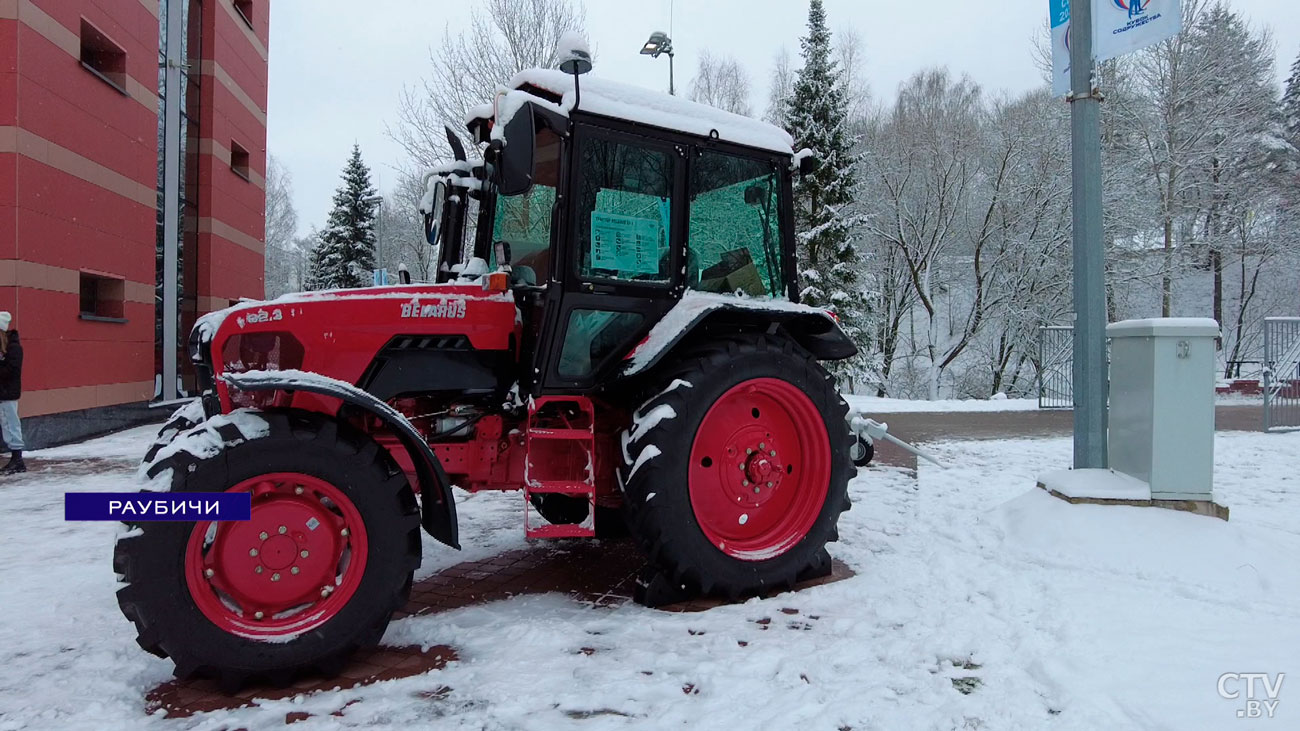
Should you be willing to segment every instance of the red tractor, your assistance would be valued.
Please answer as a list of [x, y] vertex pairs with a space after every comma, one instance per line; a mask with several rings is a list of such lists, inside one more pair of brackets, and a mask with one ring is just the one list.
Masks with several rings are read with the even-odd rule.
[[575, 538], [630, 531], [665, 585], [690, 592], [732, 597], [789, 587], [801, 576], [825, 569], [853, 467], [845, 403], [821, 361], [850, 357], [857, 351], [829, 313], [798, 303], [791, 180], [813, 161], [792, 152], [790, 137], [776, 127], [669, 96], [556, 71], [522, 72], [491, 105], [472, 111], [467, 123], [484, 159], [460, 158], [431, 177], [425, 203], [428, 239], [438, 248], [438, 282], [291, 295], [273, 301], [245, 303], [204, 317], [190, 334], [189, 353], [203, 384], [203, 395], [165, 426], [142, 466], [154, 491], [252, 493], [248, 522], [135, 523], [117, 542], [113, 564], [123, 583], [118, 599], [144, 650], [174, 659], [177, 675], [207, 674], [233, 687], [255, 677], [283, 683], [304, 672], [335, 673], [353, 650], [377, 643], [394, 612], [406, 602], [421, 555], [421, 529], [442, 544], [459, 549], [454, 485], [468, 492], [521, 490], [528, 537]]

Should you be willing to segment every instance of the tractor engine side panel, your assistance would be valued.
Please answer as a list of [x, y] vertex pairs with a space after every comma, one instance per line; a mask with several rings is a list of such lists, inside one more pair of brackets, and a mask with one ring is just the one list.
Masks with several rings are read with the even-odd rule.
[[[452, 382], [453, 374], [423, 380], [450, 390], [485, 386], [488, 372], [506, 372], [516, 356], [519, 323], [511, 294], [496, 294], [465, 286], [427, 286], [416, 288], [372, 288], [315, 296], [309, 293], [267, 302], [242, 304], [228, 310], [212, 340], [213, 367], [223, 412], [245, 405], [286, 406], [333, 414], [339, 406], [332, 398], [299, 392], [288, 402], [285, 394], [257, 394], [259, 399], [275, 398], [273, 402], [235, 403], [219, 377], [224, 372], [297, 369], [321, 374], [366, 389], [363, 380], [371, 370], [384, 389], [405, 388], [422, 380], [411, 376], [421, 359], [429, 366], [427, 354], [450, 342], [461, 365], [458, 375], [469, 380], [464, 385]], [[408, 346], [396, 366], [375, 367], [376, 359], [404, 341]], [[385, 401], [399, 394], [373, 394]]]

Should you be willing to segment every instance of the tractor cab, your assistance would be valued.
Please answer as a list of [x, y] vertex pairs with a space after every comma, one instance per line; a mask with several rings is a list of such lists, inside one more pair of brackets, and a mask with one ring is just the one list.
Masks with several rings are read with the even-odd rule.
[[[560, 71], [530, 70], [517, 75], [493, 104], [475, 108], [467, 116], [467, 128], [485, 156], [477, 166], [461, 158], [429, 178], [429, 200], [441, 199], [440, 224], [425, 227], [439, 232], [439, 278], [451, 278], [475, 258], [487, 262], [489, 271], [506, 271], [525, 325], [521, 354], [529, 360], [529, 386], [542, 393], [588, 392], [620, 375], [627, 357], [688, 293], [707, 293], [753, 299], [796, 302], [791, 186], [795, 169], [789, 137], [772, 126], [688, 101], [603, 80], [586, 80]], [[463, 239], [471, 207], [476, 215], [470, 242]], [[431, 221], [435, 206], [425, 205]]]

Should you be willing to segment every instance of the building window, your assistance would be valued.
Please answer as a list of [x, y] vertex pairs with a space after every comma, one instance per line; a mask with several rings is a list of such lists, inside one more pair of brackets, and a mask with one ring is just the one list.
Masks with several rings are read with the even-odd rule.
[[250, 153], [236, 142], [232, 140], [231, 147], [231, 155], [230, 163], [232, 171], [245, 180], [250, 180]]
[[125, 51], [87, 21], [82, 18], [80, 38], [80, 60], [83, 67], [102, 80], [123, 94], [127, 94], [126, 87], [126, 55]]
[[85, 319], [107, 321], [124, 322], [124, 301], [125, 281], [121, 278], [101, 275], [88, 272], [80, 272], [80, 318]]
[[253, 26], [252, 20], [253, 14], [253, 0], [233, 0], [233, 5], [236, 11], [244, 21], [251, 29]]

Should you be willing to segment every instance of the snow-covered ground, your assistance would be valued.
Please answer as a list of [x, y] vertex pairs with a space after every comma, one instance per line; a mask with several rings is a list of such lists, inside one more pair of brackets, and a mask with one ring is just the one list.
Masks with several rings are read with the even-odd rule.
[[[0, 485], [0, 729], [283, 728], [287, 710], [315, 713], [294, 729], [438, 727], [476, 729], [619, 728], [894, 729], [1219, 729], [1232, 727], [1246, 699], [1221, 699], [1216, 688], [1221, 673], [1300, 672], [1300, 434], [1217, 434], [1216, 489], [1232, 510], [1232, 522], [1151, 509], [1067, 505], [1034, 488], [1036, 475], [1068, 463], [1068, 439], [931, 444], [950, 470], [921, 465], [917, 480], [894, 468], [866, 468], [850, 486], [855, 506], [841, 521], [841, 541], [830, 550], [857, 572], [854, 578], [788, 595], [690, 614], [671, 614], [631, 605], [598, 610], [559, 595], [531, 596], [394, 622], [385, 642], [453, 645], [462, 659], [425, 675], [177, 720], [142, 716], [145, 692], [170, 677], [171, 664], [138, 650], [132, 627], [118, 614], [109, 559], [116, 525], [62, 521], [62, 492], [132, 489], [131, 463], [110, 458], [142, 453], [149, 435], [91, 445], [100, 460], [45, 465]], [[458, 561], [523, 545], [518, 496], [483, 495], [461, 500], [463, 555], [426, 542], [424, 574]], [[1300, 691], [1285, 684], [1272, 722], [1256, 721], [1247, 727], [1300, 728]]]
[[[1034, 411], [1039, 409], [1038, 400], [1017, 398], [967, 399], [944, 399], [936, 400], [885, 398], [861, 395], [843, 394], [850, 406], [859, 408], [869, 416], [873, 414], [910, 413]], [[1237, 393], [1227, 394], [1216, 394], [1215, 402], [1219, 405], [1258, 405], [1262, 407], [1263, 399], [1262, 395], [1250, 396]]]

